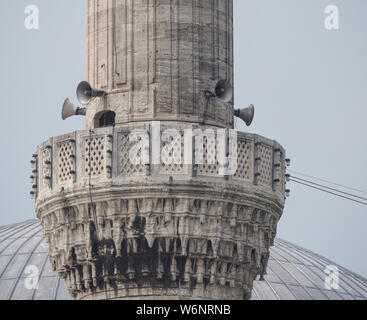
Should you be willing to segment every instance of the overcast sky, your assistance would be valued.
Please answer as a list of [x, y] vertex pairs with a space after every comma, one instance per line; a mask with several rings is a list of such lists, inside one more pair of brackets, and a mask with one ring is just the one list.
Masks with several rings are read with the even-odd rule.
[[[247, 129], [238, 122], [241, 130], [247, 130], [278, 140], [286, 149], [294, 170], [367, 191], [367, 150], [366, 145], [367, 121], [367, 0], [234, 0], [235, 8], [235, 99], [238, 107], [254, 104], [256, 108], [256, 118], [251, 128]], [[30, 185], [29, 178], [31, 171], [29, 162], [38, 144], [50, 137], [84, 128], [84, 120], [76, 118], [62, 123], [60, 116], [60, 108], [66, 96], [75, 101], [75, 89], [78, 82], [86, 78], [86, 0], [0, 0], [1, 67], [0, 84], [1, 91], [2, 133], [0, 140], [2, 176], [0, 182], [0, 225], [13, 223], [35, 218], [34, 204], [29, 198]], [[290, 183], [292, 195], [287, 202], [284, 215], [279, 225], [279, 237], [316, 252], [358, 273], [367, 276], [367, 254], [365, 237], [367, 228], [367, 207]], [[24, 8], [30, 4], [38, 5], [40, 12], [40, 30], [26, 31]], [[324, 27], [325, 9], [330, 4], [337, 5], [340, 12], [340, 30], [329, 31]]]

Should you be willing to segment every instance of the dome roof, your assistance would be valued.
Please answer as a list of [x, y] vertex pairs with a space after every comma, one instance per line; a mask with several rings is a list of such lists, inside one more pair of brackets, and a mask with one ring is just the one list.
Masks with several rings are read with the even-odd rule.
[[[326, 266], [336, 264], [318, 255], [285, 241], [278, 239], [271, 251], [271, 255], [268, 266], [268, 273], [264, 281], [255, 281], [253, 295], [253, 300], [274, 300], [307, 299], [324, 300], [367, 299], [367, 280], [339, 266], [340, 280], [338, 290], [326, 290], [325, 285], [325, 275], [324, 271]], [[64, 281], [59, 279], [58, 275], [52, 272], [48, 257], [48, 247], [42, 235], [42, 231], [39, 221], [32, 220], [13, 225], [0, 227], [0, 300], [67, 300], [71, 299], [66, 289]], [[39, 270], [39, 283], [37, 289], [26, 289], [30, 275]]]

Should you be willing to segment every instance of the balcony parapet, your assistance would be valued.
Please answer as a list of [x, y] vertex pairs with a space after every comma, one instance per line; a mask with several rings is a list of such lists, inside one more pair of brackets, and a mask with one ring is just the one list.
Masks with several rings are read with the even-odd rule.
[[[36, 183], [33, 187], [38, 202], [62, 191], [70, 192], [88, 187], [99, 188], [146, 183], [153, 184], [176, 182], [199, 184], [224, 184], [240, 188], [250, 188], [277, 198], [280, 204], [284, 204], [285, 192], [285, 150], [275, 141], [257, 135], [231, 131], [204, 126], [198, 133], [194, 124], [176, 124], [173, 129], [169, 123], [150, 123], [142, 125], [134, 125], [96, 129], [92, 131], [78, 131], [49, 139], [40, 145], [34, 158], [33, 173]], [[226, 154], [230, 154], [230, 161], [225, 162]], [[160, 139], [156, 140], [157, 129]]]

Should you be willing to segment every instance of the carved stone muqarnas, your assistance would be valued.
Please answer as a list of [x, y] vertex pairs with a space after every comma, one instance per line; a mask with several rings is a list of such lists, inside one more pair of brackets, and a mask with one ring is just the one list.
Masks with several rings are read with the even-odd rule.
[[172, 192], [164, 191], [161, 197], [148, 198], [152, 193], [147, 190], [146, 198], [118, 199], [97, 202], [93, 205], [83, 204], [69, 206], [51, 213], [41, 221], [51, 250], [51, 262], [53, 270], [66, 280], [69, 292], [78, 299], [148, 298], [153, 297], [218, 299], [245, 299], [250, 297], [253, 282], [257, 275], [264, 275], [269, 256], [269, 249], [276, 233], [276, 224], [280, 216], [280, 208], [271, 212], [251, 205], [253, 201], [232, 201], [169, 197]]

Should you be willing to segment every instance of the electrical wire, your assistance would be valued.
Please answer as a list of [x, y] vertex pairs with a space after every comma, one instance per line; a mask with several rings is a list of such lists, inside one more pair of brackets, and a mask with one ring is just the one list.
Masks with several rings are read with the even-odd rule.
[[309, 175], [299, 172], [292, 170], [288, 170], [289, 172], [300, 175], [301, 176], [306, 177], [317, 180], [318, 181], [324, 182], [332, 185], [340, 187], [354, 191], [361, 193], [367, 194], [367, 191], [365, 191], [351, 187], [350, 187], [333, 182], [323, 179], [319, 178]]
[[335, 196], [361, 204], [367, 206], [367, 203], [350, 198], [346, 196], [329, 191], [315, 186], [310, 184], [305, 183], [295, 180], [291, 178], [290, 177], [290, 181], [294, 182], [298, 184], [302, 185], [318, 190]]
[[202, 125], [205, 125], [207, 114], [209, 106], [210, 100], [210, 99], [214, 98], [214, 95], [209, 97], [206, 96], [206, 100], [207, 99], [204, 113], [202, 123]]
[[328, 187], [311, 181], [299, 178], [292, 175], [291, 177], [294, 179], [296, 179], [306, 183], [309, 183], [314, 185], [320, 187], [333, 191], [349, 196], [363, 200], [366, 200], [367, 202], [367, 198], [362, 197], [349, 193], [333, 188]]
[[[116, 35], [116, 0], [114, 1], [113, 12], [113, 27], [114, 25], [113, 32], [113, 41], [114, 59], [114, 74], [118, 75], [117, 76], [121, 75], [118, 73], [118, 62], [117, 47], [116, 42], [117, 44]], [[113, 81], [114, 83], [114, 79], [113, 77]]]

